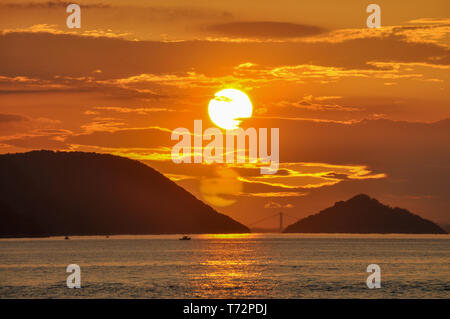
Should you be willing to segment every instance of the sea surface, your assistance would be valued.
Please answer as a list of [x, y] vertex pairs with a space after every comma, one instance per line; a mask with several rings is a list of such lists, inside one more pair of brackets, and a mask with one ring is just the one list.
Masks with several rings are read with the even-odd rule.
[[[71, 237], [69, 241], [61, 237], [34, 239], [0, 239], [0, 298], [450, 298], [450, 235], [320, 235], [274, 234], [243, 234], [239, 235], [193, 235], [191, 241], [179, 241], [180, 236], [166, 235], [144, 236], [119, 236]], [[81, 289], [69, 289], [66, 285], [66, 267], [70, 264], [78, 264], [81, 268]], [[366, 271], [369, 264], [378, 264], [381, 268], [381, 289], [367, 289], [366, 280], [369, 275]]]

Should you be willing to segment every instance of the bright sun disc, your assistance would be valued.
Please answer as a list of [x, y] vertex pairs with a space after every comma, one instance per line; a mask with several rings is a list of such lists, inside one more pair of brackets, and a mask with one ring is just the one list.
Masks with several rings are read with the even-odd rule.
[[225, 89], [216, 93], [214, 98], [210, 100], [208, 110], [210, 118], [216, 125], [224, 129], [232, 130], [237, 128], [241, 121], [237, 120], [239, 118], [249, 118], [252, 114], [252, 104], [248, 96], [244, 93], [235, 89]]

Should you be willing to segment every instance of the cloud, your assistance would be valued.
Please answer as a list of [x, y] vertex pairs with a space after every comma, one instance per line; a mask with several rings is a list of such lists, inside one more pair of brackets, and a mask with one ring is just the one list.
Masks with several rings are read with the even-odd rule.
[[47, 136], [25, 136], [18, 138], [10, 139], [6, 140], [2, 140], [2, 143], [12, 146], [24, 148], [29, 149], [45, 149], [60, 150], [67, 149], [68, 145], [62, 141], [61, 141], [53, 136]]
[[264, 208], [269, 209], [274, 209], [285, 208], [289, 209], [295, 207], [294, 205], [289, 203], [287, 204], [282, 204], [272, 201], [270, 201], [264, 205]]
[[279, 107], [292, 107], [300, 109], [304, 109], [318, 111], [340, 111], [351, 112], [360, 111], [360, 108], [353, 107], [340, 105], [332, 101], [336, 100], [341, 99], [341, 96], [321, 96], [315, 97], [311, 95], [308, 95], [297, 101], [290, 101], [282, 100], [274, 103], [273, 105]]
[[7, 140], [19, 140], [26, 139], [30, 137], [41, 136], [49, 134], [51, 135], [55, 134], [56, 127], [60, 124], [59, 120], [42, 117], [32, 117], [16, 114], [4, 114], [0, 114], [0, 140], [4, 144], [8, 144]]
[[242, 196], [253, 197], [272, 198], [278, 198], [291, 197], [295, 197], [306, 196], [307, 194], [308, 193], [296, 192], [265, 192], [261, 193], [253, 192], [249, 192], [247, 193], [243, 193], [239, 195]]
[[[132, 15], [135, 20], [145, 17], [149, 20], [156, 19], [199, 19], [210, 18], [214, 19], [221, 18], [232, 18], [233, 14], [225, 10], [214, 10], [206, 8], [183, 6], [150, 6], [144, 3], [125, 3], [125, 5], [118, 3], [118, 5], [106, 3], [109, 1], [88, 3], [79, 3], [82, 10], [93, 9], [101, 9], [101, 11], [96, 11], [97, 15], [103, 14], [108, 15], [112, 12], [120, 12], [122, 17]], [[51, 1], [8, 2], [0, 3], [0, 6], [8, 9], [41, 9], [48, 10], [54, 9], [58, 10], [63, 9], [74, 2], [58, 0], [49, 0]], [[143, 13], [141, 15], [137, 13]]]
[[[100, 118], [91, 123], [87, 124], [84, 128], [86, 129], [86, 133], [70, 136], [67, 138], [66, 142], [70, 144], [93, 146], [105, 148], [137, 148], [146, 149], [164, 147], [168, 147], [172, 142], [170, 137], [171, 135], [171, 130], [157, 127], [139, 128], [121, 128], [122, 123], [113, 118], [102, 119]], [[170, 148], [168, 148], [168, 152], [170, 155]]]
[[3, 123], [19, 122], [28, 120], [29, 119], [25, 117], [20, 115], [8, 114], [0, 114], [0, 125]]
[[209, 31], [221, 35], [229, 37], [246, 38], [258, 38], [275, 39], [296, 38], [316, 35], [324, 32], [324, 29], [316, 26], [306, 25], [293, 23], [269, 21], [256, 21], [252, 22], [234, 22], [212, 25], [206, 28]]
[[[426, 63], [433, 65], [450, 65], [449, 49], [436, 44], [407, 42], [401, 37], [394, 37], [359, 39], [337, 43], [237, 43], [201, 41], [170, 42], [132, 41], [109, 38], [96, 38], [77, 35], [41, 33], [10, 33], [0, 35], [0, 46], [8, 49], [0, 51], [0, 67], [3, 76], [13, 77], [20, 76], [50, 80], [56, 77], [89, 78], [94, 70], [102, 69], [102, 73], [95, 74], [95, 78], [113, 84], [118, 84], [117, 79], [128, 80], [122, 85], [133, 84], [132, 81], [150, 81], [167, 85], [171, 83], [178, 85], [191, 82], [201, 85], [204, 80], [200, 77], [226, 77], [235, 72], [237, 76], [263, 77], [273, 70], [273, 75], [281, 79], [303, 72], [303, 78], [312, 78], [316, 76], [373, 76], [375, 71], [381, 78], [384, 74], [372, 62]], [[249, 62], [258, 66], [235, 68]], [[179, 53], [183, 51], [183, 59], [179, 58]], [[132, 55], [133, 59], [123, 59]], [[388, 73], [398, 76], [394, 71]], [[291, 54], [299, 51], [303, 54]], [[308, 65], [316, 66], [313, 70]], [[360, 70], [367, 70], [363, 74]]]
[[93, 122], [88, 123], [81, 126], [81, 127], [84, 131], [89, 133], [93, 132], [100, 131], [114, 132], [119, 130], [126, 124], [120, 119], [114, 118], [100, 117], [96, 117]]
[[[174, 41], [185, 38], [187, 34], [193, 40], [195, 32], [193, 24], [208, 24], [220, 21], [228, 21], [234, 16], [229, 11], [222, 9], [189, 4], [185, 3], [171, 4], [165, 2], [159, 3], [144, 1], [87, 1], [77, 2], [81, 8], [83, 25], [82, 29], [76, 30], [67, 30], [64, 19], [69, 15], [64, 11], [70, 2], [64, 1], [13, 1], [7, 2], [0, 1], [0, 25], [4, 28], [42, 24], [56, 25], [60, 28], [56, 31], [66, 33], [70, 32], [94, 36], [121, 36], [130, 40], [155, 40]], [[12, 23], [10, 17], [14, 17], [14, 22]], [[93, 30], [86, 31], [86, 27]]]
[[114, 97], [120, 99], [153, 99], [162, 98], [163, 96], [142, 85], [146, 82], [133, 82], [130, 86], [124, 82], [113, 80], [100, 80], [93, 76], [83, 76], [77, 77], [56, 75], [47, 79], [43, 79], [36, 77], [14, 76], [16, 77], [0, 76], [0, 95], [23, 94], [50, 93], [90, 93], [94, 92], [103, 94], [110, 97]]
[[336, 165], [324, 163], [310, 163], [300, 162], [286, 163], [279, 163], [280, 168], [288, 172], [288, 174], [258, 175], [249, 176], [245, 175], [239, 177], [240, 181], [250, 184], [259, 184], [286, 190], [300, 189], [304, 190], [334, 185], [348, 179], [378, 179], [388, 177], [383, 173], [375, 173], [363, 165]]
[[438, 43], [446, 37], [450, 32], [450, 19], [414, 19], [403, 25], [385, 26], [373, 29], [365, 28], [338, 29], [325, 33], [301, 39], [301, 41], [312, 42], [321, 42], [336, 43], [360, 39], [383, 39], [393, 37], [397, 37], [401, 38], [407, 42], [426, 43]]
[[40, 33], [58, 35], [75, 35], [87, 37], [98, 38], [102, 37], [107, 38], [124, 38], [132, 34], [128, 32], [122, 33], [114, 33], [111, 29], [103, 30], [100, 29], [76, 31], [64, 30], [59, 29], [56, 24], [36, 24], [31, 26], [23, 28], [5, 29], [1, 31], [2, 34], [27, 33]]
[[[252, 88], [268, 86], [272, 86], [278, 82], [287, 82], [293, 85], [305, 82], [319, 84], [338, 81], [344, 79], [361, 79], [369, 81], [377, 79], [384, 83], [395, 83], [394, 80], [416, 80], [432, 82], [439, 84], [444, 81], [436, 71], [449, 69], [450, 65], [444, 65], [421, 62], [378, 62], [368, 61], [365, 68], [357, 68], [349, 69], [341, 67], [324, 66], [311, 64], [291, 65], [281, 65], [270, 67], [247, 63], [245, 68], [241, 64], [233, 68], [227, 76], [209, 76], [205, 74], [194, 72], [180, 72], [160, 74], [143, 73], [126, 77], [121, 77], [110, 79], [103, 79], [101, 74], [85, 76], [54, 76], [48, 79], [40, 79], [36, 77], [17, 76], [13, 77], [0, 76], [0, 94], [6, 95], [15, 94], [25, 94], [61, 92], [89, 93], [94, 92], [105, 94], [112, 97], [126, 99], [147, 99], [174, 98], [179, 94], [174, 94], [175, 90], [200, 89], [216, 89], [226, 86], [232, 86], [238, 88]], [[362, 106], [346, 105], [338, 102], [343, 96], [319, 96], [305, 95], [300, 99], [296, 98], [287, 100], [274, 101], [271, 105], [282, 108], [297, 109], [313, 111], [342, 112], [363, 112]], [[103, 107], [104, 110], [122, 113], [133, 113], [144, 114], [152, 112], [170, 112], [174, 109], [157, 107], [151, 108], [127, 108], [115, 107]], [[261, 105], [255, 112], [259, 110], [268, 110]]]
[[[93, 107], [93, 109], [99, 110], [116, 112], [121, 113], [135, 113], [141, 115], [146, 115], [150, 113], [159, 112], [175, 112], [175, 110], [166, 108], [157, 107], [153, 108], [145, 107], [139, 107], [135, 108], [125, 107], [103, 106], [100, 106], [98, 107]], [[89, 111], [89, 110], [84, 113], [87, 114], [96, 114], [99, 112], [93, 111]], [[178, 109], [177, 112], [181, 112]]]

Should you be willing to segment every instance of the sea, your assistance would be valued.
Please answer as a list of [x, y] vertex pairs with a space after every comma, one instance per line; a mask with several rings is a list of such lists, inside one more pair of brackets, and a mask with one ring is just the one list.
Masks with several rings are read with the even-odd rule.
[[[65, 237], [6, 239], [0, 239], [0, 298], [446, 298], [450, 298], [450, 235], [365, 235], [343, 234], [256, 234], [226, 234], [192, 235], [192, 240], [179, 240], [180, 235], [112, 236]], [[70, 264], [80, 265], [80, 288], [67, 288], [67, 277], [72, 274], [65, 271]], [[373, 272], [367, 272], [368, 265], [377, 264], [380, 270], [380, 288], [368, 288], [367, 279]]]

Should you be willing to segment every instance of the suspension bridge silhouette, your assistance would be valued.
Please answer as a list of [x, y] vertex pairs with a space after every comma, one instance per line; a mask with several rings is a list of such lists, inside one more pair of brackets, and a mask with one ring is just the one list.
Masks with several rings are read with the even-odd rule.
[[278, 217], [279, 219], [279, 230], [281, 233], [284, 229], [284, 221], [286, 217], [295, 220], [294, 222], [295, 222], [301, 219], [298, 217], [292, 216], [283, 212], [278, 212], [278, 213], [267, 216], [261, 219], [247, 225], [250, 229], [251, 228], [256, 225], [274, 218]]

